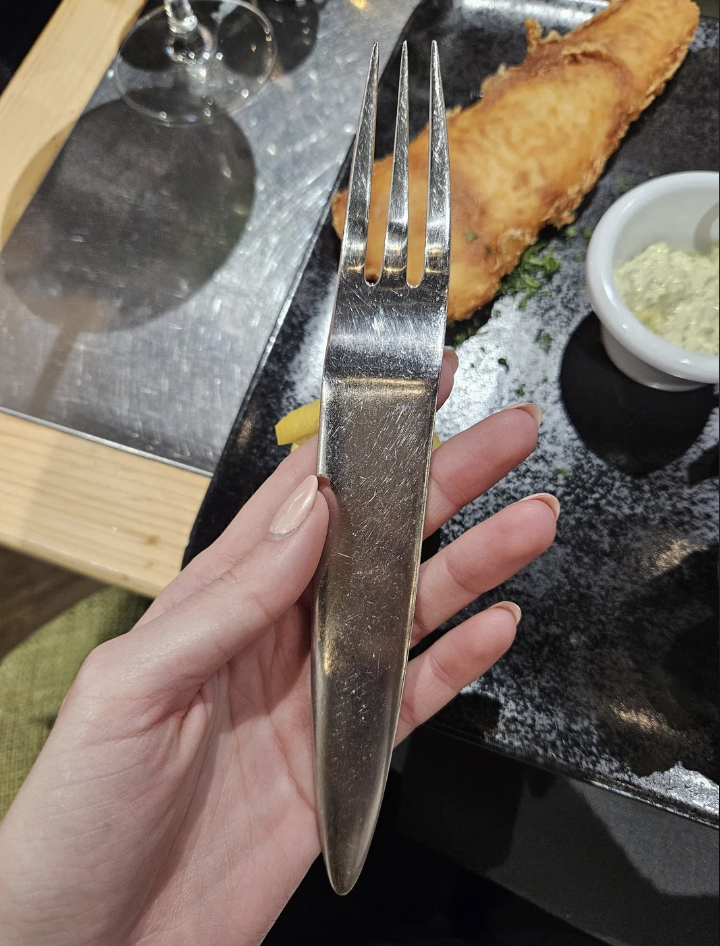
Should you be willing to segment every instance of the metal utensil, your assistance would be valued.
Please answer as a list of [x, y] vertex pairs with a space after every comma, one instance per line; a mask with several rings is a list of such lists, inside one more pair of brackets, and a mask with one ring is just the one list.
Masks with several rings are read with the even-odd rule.
[[392, 182], [383, 272], [377, 284], [367, 283], [365, 272], [377, 105], [378, 47], [373, 52], [355, 147], [335, 307], [323, 374], [318, 471], [330, 511], [330, 528], [317, 584], [313, 642], [313, 692], [317, 806], [321, 841], [330, 881], [339, 894], [350, 892], [362, 869], [373, 834], [387, 778], [400, 710], [415, 603], [434, 421], [447, 312], [450, 257], [450, 184], [447, 127], [437, 44], [432, 43], [429, 186], [425, 270], [420, 286], [407, 284], [409, 196], [408, 51], [403, 46]]

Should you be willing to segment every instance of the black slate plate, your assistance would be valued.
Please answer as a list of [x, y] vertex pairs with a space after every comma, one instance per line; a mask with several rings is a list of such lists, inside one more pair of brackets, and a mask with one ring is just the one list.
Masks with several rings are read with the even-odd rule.
[[[453, 396], [439, 416], [438, 433], [444, 439], [514, 400], [533, 399], [546, 411], [540, 445], [534, 456], [442, 530], [443, 544], [508, 503], [537, 491], [554, 490], [563, 504], [557, 543], [543, 558], [455, 619], [503, 598], [518, 601], [525, 615], [515, 647], [492, 671], [456, 699], [431, 724], [515, 757], [604, 785], [708, 824], [717, 824], [718, 631], [717, 400], [712, 387], [680, 395], [651, 391], [628, 380], [607, 361], [584, 289], [582, 228], [592, 228], [621, 191], [656, 174], [718, 168], [718, 26], [704, 19], [687, 61], [662, 97], [637, 122], [580, 212], [576, 237], [548, 234], [563, 266], [551, 283], [552, 294], [531, 299], [523, 311], [515, 299], [501, 299], [475, 317], [482, 330], [459, 346], [461, 364]], [[318, 396], [339, 248], [326, 215], [296, 290], [277, 326], [240, 411], [191, 536], [186, 562], [211, 543], [288, 452], [275, 444], [273, 425], [285, 412]], [[525, 56], [524, 16], [539, 16], [544, 26], [567, 31], [600, 7], [575, 0], [544, 4], [491, 0], [425, 0], [406, 27], [410, 43], [413, 131], [418, 132], [426, 120], [430, 39], [440, 40], [447, 105], [465, 105], [476, 98], [482, 79], [502, 63], [520, 62]], [[398, 66], [396, 53], [381, 83], [379, 153], [391, 150]], [[451, 342], [468, 330], [463, 325], [449, 332]]]

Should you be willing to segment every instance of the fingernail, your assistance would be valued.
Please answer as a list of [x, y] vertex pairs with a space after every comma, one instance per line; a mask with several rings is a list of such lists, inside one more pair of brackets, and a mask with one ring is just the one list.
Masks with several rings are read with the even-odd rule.
[[519, 402], [510, 405], [499, 412], [503, 412], [513, 410], [523, 410], [533, 418], [539, 428], [542, 424], [543, 416], [542, 410], [536, 405], [530, 402]]
[[553, 511], [556, 521], [559, 519], [561, 507], [557, 498], [551, 494], [545, 493], [539, 493], [528, 496], [518, 502], [521, 502], [535, 500], [543, 502]]
[[449, 365], [454, 374], [456, 373], [459, 365], [459, 359], [456, 351], [452, 348], [446, 347], [444, 350], [444, 359]]
[[517, 626], [520, 622], [522, 618], [522, 611], [518, 605], [509, 601], [504, 601], [490, 607], [488, 610], [499, 609], [505, 610], [511, 613]]
[[297, 530], [307, 517], [312, 509], [318, 490], [318, 481], [316, 476], [311, 475], [303, 481], [286, 501], [275, 516], [268, 530], [271, 536], [280, 537], [285, 536]]

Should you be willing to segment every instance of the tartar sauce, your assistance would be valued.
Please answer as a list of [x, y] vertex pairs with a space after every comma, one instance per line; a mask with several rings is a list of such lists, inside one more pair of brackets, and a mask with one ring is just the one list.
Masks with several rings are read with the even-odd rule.
[[636, 317], [655, 333], [685, 350], [717, 355], [720, 351], [719, 328], [719, 305], [720, 291], [718, 243], [714, 243], [708, 255], [673, 249], [666, 243], [660, 242], [648, 247], [637, 256], [621, 265], [615, 273], [616, 285], [626, 304]]

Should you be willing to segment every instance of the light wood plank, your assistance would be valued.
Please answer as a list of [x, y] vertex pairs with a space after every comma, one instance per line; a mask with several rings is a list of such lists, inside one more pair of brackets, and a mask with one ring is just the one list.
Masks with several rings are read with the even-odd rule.
[[177, 573], [190, 530], [210, 479], [206, 477], [6, 415], [0, 414], [0, 542], [14, 549], [49, 560], [90, 577], [155, 597]]

